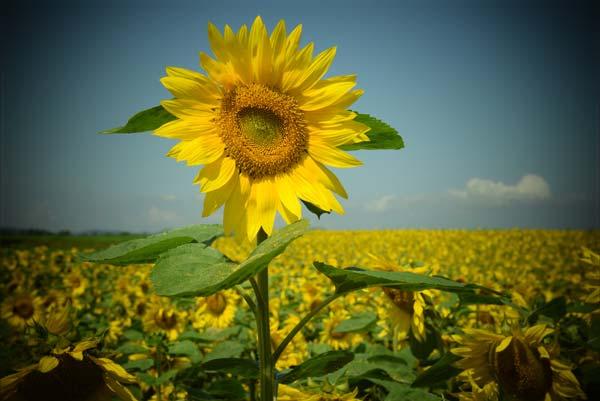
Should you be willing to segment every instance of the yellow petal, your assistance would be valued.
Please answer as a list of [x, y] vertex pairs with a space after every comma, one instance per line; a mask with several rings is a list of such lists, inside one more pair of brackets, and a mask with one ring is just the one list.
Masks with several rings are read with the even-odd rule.
[[296, 192], [287, 175], [280, 175], [275, 178], [277, 189], [279, 196], [281, 204], [286, 208], [287, 212], [298, 219], [301, 215], [301, 206], [296, 194]]
[[208, 37], [211, 49], [217, 58], [223, 61], [228, 61], [229, 55], [227, 52], [227, 48], [224, 38], [218, 28], [210, 22], [208, 24]]
[[289, 211], [283, 204], [280, 199], [278, 210], [279, 212], [286, 224], [290, 224], [298, 220], [301, 216], [296, 215]]
[[343, 186], [336, 176], [324, 166], [309, 156], [304, 161], [304, 165], [317, 180], [321, 183], [327, 188], [335, 192], [344, 198], [348, 198], [348, 195]]
[[224, 229], [227, 234], [234, 232], [237, 234], [243, 233], [244, 237], [246, 232], [246, 214], [245, 212], [247, 199], [249, 194], [250, 187], [248, 178], [244, 175], [234, 175], [234, 180], [236, 180], [230, 196], [225, 205], [224, 212]]
[[212, 58], [205, 53], [201, 52], [200, 55], [200, 63], [202, 67], [207, 73], [211, 79], [215, 81], [227, 89], [234, 87], [238, 79], [238, 77], [232, 69], [231, 65], [223, 63]]
[[364, 134], [370, 130], [370, 127], [364, 124], [354, 121], [349, 121], [336, 125], [327, 127], [323, 127], [308, 125], [310, 136], [319, 138], [323, 142], [331, 146], [337, 147], [349, 143], [354, 143], [356, 139], [364, 140]]
[[233, 189], [237, 183], [237, 181], [234, 175], [223, 187], [218, 190], [213, 191], [206, 193], [204, 201], [204, 206], [202, 216], [206, 217], [210, 215], [220, 208], [222, 205], [226, 203], [230, 196]]
[[207, 98], [202, 100], [196, 99], [179, 99], [165, 100], [161, 101], [161, 105], [171, 114], [178, 118], [197, 118], [204, 121], [214, 116], [213, 111], [216, 106], [218, 106], [218, 99], [211, 99]]
[[334, 147], [330, 146], [310, 137], [308, 152], [314, 159], [326, 165], [341, 168], [348, 168], [362, 165], [362, 162], [346, 152]]
[[81, 341], [74, 346], [73, 351], [77, 351], [77, 352], [89, 350], [88, 349], [94, 348], [98, 345], [98, 341], [94, 339], [90, 340], [85, 340]]
[[337, 83], [332, 83], [321, 88], [312, 89], [304, 92], [302, 96], [299, 99], [299, 108], [304, 111], [313, 111], [325, 108], [334, 105], [342, 100], [356, 84], [353, 82], [335, 82]]
[[199, 184], [202, 192], [208, 192], [217, 190], [227, 184], [236, 170], [236, 164], [234, 160], [228, 157], [224, 157], [215, 161], [215, 162], [208, 164], [200, 171], [194, 181], [194, 184]]
[[168, 76], [160, 79], [161, 83], [169, 90], [173, 96], [177, 98], [192, 99], [213, 104], [215, 103], [214, 99], [221, 99], [221, 93], [213, 89], [212, 85], [203, 85], [196, 81], [185, 78], [172, 76]]
[[104, 375], [104, 381], [106, 385], [117, 397], [123, 401], [138, 401], [129, 390], [119, 382], [108, 375]]
[[100, 367], [111, 377], [116, 380], [123, 382], [134, 383], [136, 382], [135, 377], [126, 371], [123, 367], [118, 364], [107, 358], [96, 358], [92, 356], [88, 356], [94, 363]]
[[225, 147], [219, 136], [215, 134], [207, 134], [190, 141], [183, 141], [175, 145], [166, 155], [174, 158], [178, 161], [186, 161], [188, 166], [212, 163], [222, 156]]
[[59, 364], [59, 360], [55, 357], [51, 356], [45, 356], [40, 359], [38, 367], [38, 370], [43, 373], [46, 373], [54, 369]]
[[252, 182], [250, 194], [246, 206], [248, 222], [247, 223], [247, 238], [252, 241], [256, 236], [261, 227], [269, 236], [272, 232], [276, 209], [278, 205], [276, 186], [273, 178], [267, 178]]
[[504, 338], [500, 343], [495, 349], [496, 354], [497, 353], [501, 352], [507, 348], [510, 344], [512, 341], [513, 337], [511, 336]]
[[167, 123], [158, 128], [154, 132], [154, 134], [161, 137], [176, 139], [187, 140], [187, 141], [195, 139], [200, 136], [206, 134], [217, 134], [217, 130], [214, 124], [209, 121], [203, 122], [199, 120], [178, 119]]
[[211, 86], [212, 90], [218, 91], [219, 87], [212, 81], [207, 77], [199, 72], [179, 67], [170, 66], [166, 68], [166, 72], [168, 76], [178, 77], [192, 80], [197, 82], [205, 86]]
[[310, 88], [320, 80], [327, 71], [332, 63], [336, 53], [336, 47], [332, 47], [322, 52], [312, 61], [310, 65], [303, 73], [298, 80], [292, 83], [290, 81], [290, 86], [283, 89], [293, 94], [298, 94]]
[[300, 24], [295, 27], [287, 38], [285, 48], [285, 52], [286, 66], [288, 61], [291, 62], [295, 53], [298, 48], [300, 42], [302, 30], [302, 25]]
[[263, 83], [268, 83], [271, 72], [272, 64], [272, 51], [269, 37], [265, 26], [260, 16], [257, 16], [252, 25], [249, 38], [249, 44], [253, 74], [254, 82]]

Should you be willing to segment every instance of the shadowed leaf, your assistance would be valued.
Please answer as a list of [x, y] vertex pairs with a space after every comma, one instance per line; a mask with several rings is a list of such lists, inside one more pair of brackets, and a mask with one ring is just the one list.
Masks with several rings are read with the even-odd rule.
[[168, 122], [175, 120], [177, 118], [167, 111], [160, 105], [139, 112], [130, 118], [124, 126], [119, 127], [99, 132], [102, 134], [122, 134], [137, 133], [151, 131], [159, 127]]

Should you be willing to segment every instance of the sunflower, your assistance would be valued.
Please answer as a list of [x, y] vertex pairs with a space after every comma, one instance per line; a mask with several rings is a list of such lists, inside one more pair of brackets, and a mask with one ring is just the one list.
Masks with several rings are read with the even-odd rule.
[[29, 401], [40, 400], [55, 401], [91, 401], [110, 400], [115, 396], [124, 401], [135, 401], [136, 399], [122, 383], [136, 383], [135, 377], [128, 373], [125, 369], [108, 358], [95, 357], [87, 353], [99, 344], [94, 340], [86, 340], [64, 349], [54, 349], [51, 354], [43, 357], [36, 363], [21, 369], [16, 373], [0, 379], [0, 399], [10, 401], [24, 400]]
[[[308, 346], [305, 337], [299, 332], [292, 340], [284, 350], [276, 364], [276, 368], [282, 370], [294, 366], [299, 365], [308, 357]], [[300, 322], [300, 318], [295, 315], [290, 315], [281, 324], [278, 319], [271, 323], [271, 341], [273, 349], [277, 349], [287, 334]]]
[[167, 299], [155, 296], [150, 298], [145, 310], [142, 321], [145, 331], [150, 332], [159, 332], [165, 334], [170, 341], [174, 341], [184, 330], [186, 322], [186, 312], [180, 311]]
[[543, 340], [554, 331], [542, 324], [527, 328], [523, 333], [520, 329], [513, 330], [512, 336], [505, 336], [478, 329], [465, 329], [466, 336], [456, 336], [456, 340], [463, 346], [451, 350], [455, 354], [464, 358], [455, 364], [460, 368], [467, 370], [473, 382], [483, 388], [490, 383], [496, 383], [503, 400], [512, 401], [538, 401], [562, 400], [575, 398], [580, 399], [585, 398], [577, 380], [571, 371], [570, 367], [553, 357], [550, 351], [554, 352], [557, 348], [548, 350]]
[[350, 393], [341, 394], [339, 393], [327, 393], [323, 392], [313, 393], [303, 391], [291, 386], [280, 384], [278, 387], [277, 401], [359, 401], [356, 397], [357, 393], [357, 389]]
[[167, 67], [167, 76], [160, 80], [175, 98], [161, 102], [166, 111], [178, 118], [155, 129], [155, 135], [181, 140], [167, 155], [192, 166], [204, 165], [194, 181], [205, 194], [203, 216], [209, 216], [224, 204], [224, 226], [227, 233], [234, 232], [240, 237], [252, 241], [261, 228], [269, 235], [272, 231], [277, 211], [288, 224], [302, 216], [300, 200], [306, 201], [324, 211], [343, 214], [344, 210], [332, 191], [345, 198], [346, 192], [336, 177], [327, 167], [347, 168], [358, 166], [361, 162], [338, 147], [345, 144], [367, 141], [368, 126], [353, 120], [357, 114], [346, 109], [362, 95], [363, 90], [353, 90], [357, 80], [353, 74], [322, 79], [335, 57], [336, 48], [332, 47], [313, 57], [313, 42], [300, 49], [301, 24], [287, 34], [284, 21], [280, 21], [269, 36], [261, 18], [257, 17], [249, 30], [245, 24], [236, 33], [227, 24], [222, 34], [215, 25], [209, 23], [208, 36], [215, 59], [201, 52], [200, 63], [207, 75], [181, 68]]
[[234, 319], [239, 299], [239, 295], [234, 290], [225, 290], [204, 298], [198, 298], [197, 303], [197, 307], [194, 313], [194, 318], [192, 324], [195, 329], [215, 328], [222, 329], [231, 325]]
[[[419, 291], [406, 291], [385, 287], [381, 287], [385, 296], [380, 299], [381, 306], [379, 311], [383, 318], [381, 323], [385, 326], [381, 336], [389, 334], [388, 326], [402, 339], [406, 339], [410, 331], [416, 339], [422, 343], [425, 339], [426, 334], [425, 319], [425, 313], [427, 305], [426, 299], [432, 296], [432, 292], [427, 290]], [[369, 254], [372, 261], [373, 267], [387, 271], [407, 271], [422, 274], [427, 273], [428, 269], [423, 267], [410, 269], [405, 269], [390, 261], [373, 254]]]
[[39, 319], [43, 306], [43, 299], [33, 294], [19, 292], [8, 298], [3, 303], [1, 309], [1, 317], [6, 320], [14, 328], [18, 330], [23, 330], [25, 327], [33, 325], [34, 321]]

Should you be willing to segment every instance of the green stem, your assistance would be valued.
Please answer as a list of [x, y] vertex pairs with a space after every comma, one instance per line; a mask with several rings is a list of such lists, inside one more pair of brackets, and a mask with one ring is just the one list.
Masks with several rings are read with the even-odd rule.
[[313, 309], [299, 322], [293, 328], [279, 345], [275, 351], [273, 355], [273, 362], [276, 363], [288, 344], [289, 344], [297, 333], [317, 314], [330, 303], [339, 297], [341, 294], [334, 293], [329, 296], [322, 302], [318, 306]]
[[[259, 366], [260, 372], [259, 374], [261, 401], [273, 401], [274, 397], [274, 363], [272, 357], [269, 315], [269, 294], [268, 267], [258, 273], [256, 280], [256, 285], [253, 284], [256, 294], [259, 319], [257, 325], [259, 336]], [[268, 235], [261, 229], [258, 234], [257, 245], [264, 241]]]

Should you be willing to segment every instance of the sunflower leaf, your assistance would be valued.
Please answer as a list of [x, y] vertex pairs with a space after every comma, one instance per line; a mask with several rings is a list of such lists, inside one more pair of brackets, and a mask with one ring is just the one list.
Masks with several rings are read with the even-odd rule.
[[157, 294], [165, 296], [207, 296], [242, 283], [266, 268], [272, 259], [281, 254], [292, 241], [302, 235], [308, 229], [308, 221], [300, 220], [279, 230], [256, 247], [248, 259], [240, 264], [230, 263], [224, 256], [214, 249], [206, 247], [200, 244], [186, 244], [162, 254], [158, 260], [150, 276]]
[[358, 113], [354, 120], [370, 127], [370, 130], [365, 134], [369, 137], [370, 141], [341, 145], [340, 149], [348, 151], [359, 150], [371, 150], [394, 149], [400, 149], [404, 148], [404, 143], [402, 138], [395, 129], [386, 123], [378, 119], [367, 114], [362, 114]]
[[154, 235], [144, 238], [131, 240], [114, 245], [106, 249], [85, 255], [80, 254], [79, 259], [83, 261], [98, 263], [105, 263], [117, 265], [124, 265], [138, 263], [150, 263], [155, 261], [162, 253], [185, 244], [195, 242], [200, 243], [204, 246], [217, 237], [223, 235], [223, 228], [219, 225], [193, 225]]
[[320, 262], [313, 262], [316, 269], [331, 279], [336, 287], [336, 293], [341, 294], [369, 287], [375, 287], [382, 286], [405, 290], [406, 291], [418, 291], [428, 289], [435, 289], [452, 292], [466, 292], [474, 290], [464, 284], [441, 277], [423, 275], [409, 272], [370, 271], [355, 267], [343, 269], [334, 267]]
[[139, 112], [130, 118], [124, 126], [119, 127], [99, 132], [102, 134], [122, 134], [137, 133], [151, 131], [159, 127], [168, 122], [175, 120], [177, 118], [171, 114], [160, 105]]
[[209, 371], [216, 371], [241, 376], [247, 378], [258, 378], [258, 374], [259, 372], [257, 362], [250, 359], [238, 358], [233, 358], [218, 358], [210, 360], [202, 364], [202, 369]]
[[453, 366], [454, 363], [462, 358], [451, 353], [447, 353], [438, 360], [438, 361], [418, 376], [411, 385], [411, 387], [424, 387], [431, 388], [445, 382], [462, 371], [462, 370]]
[[343, 321], [339, 324], [333, 329], [332, 333], [345, 333], [365, 331], [371, 327], [373, 323], [375, 323], [377, 319], [377, 315], [372, 312], [365, 312], [356, 315], [348, 319]]
[[354, 354], [349, 351], [329, 351], [307, 360], [301, 364], [293, 368], [288, 372], [281, 375], [278, 380], [282, 383], [287, 384], [292, 383], [298, 380], [310, 377], [319, 377], [338, 370], [346, 365], [354, 359]]

